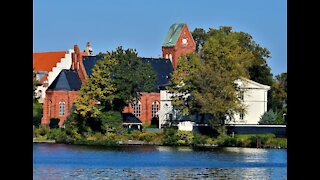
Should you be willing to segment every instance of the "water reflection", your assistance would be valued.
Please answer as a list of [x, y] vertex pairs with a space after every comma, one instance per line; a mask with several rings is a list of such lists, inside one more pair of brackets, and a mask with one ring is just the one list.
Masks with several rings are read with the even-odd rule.
[[139, 169], [135, 168], [127, 168], [123, 169], [111, 168], [98, 169], [92, 168], [87, 169], [50, 169], [40, 170], [34, 173], [34, 179], [147, 179], [213, 179], [278, 179], [287, 179], [287, 175], [286, 168], [281, 168], [277, 170], [273, 168], [143, 168]]
[[89, 146], [83, 146], [56, 144], [34, 144], [34, 150], [33, 154], [34, 162], [34, 179], [197, 179], [286, 179], [287, 169], [286, 150], [281, 150], [245, 148], [218, 148], [206, 149], [187, 147], [146, 146], [131, 146], [111, 147]]

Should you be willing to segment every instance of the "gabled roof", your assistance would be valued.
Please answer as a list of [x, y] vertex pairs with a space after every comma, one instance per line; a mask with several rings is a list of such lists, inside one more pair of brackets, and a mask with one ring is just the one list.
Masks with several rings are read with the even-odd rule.
[[80, 90], [82, 84], [78, 74], [75, 70], [64, 70], [66, 69], [62, 70], [53, 82], [48, 88], [48, 90], [61, 90], [72, 91], [76, 91]]
[[240, 80], [241, 80], [248, 83], [249, 84], [251, 84], [251, 87], [247, 85], [244, 87], [249, 88], [254, 88], [254, 87], [263, 89], [270, 90], [271, 87], [267, 85], [264, 85], [259, 83], [246, 78], [241, 77]]
[[176, 23], [171, 25], [168, 32], [162, 45], [163, 46], [175, 46], [178, 39], [184, 26], [184, 23]]
[[173, 71], [173, 69], [171, 61], [169, 59], [159, 58], [145, 58], [141, 57], [140, 59], [141, 59], [143, 63], [150, 63], [152, 67], [152, 69], [156, 72], [157, 76], [156, 86], [160, 87], [168, 85], [170, 85], [170, 78], [171, 74]]
[[142, 122], [135, 116], [131, 113], [122, 113], [123, 123], [127, 123], [129, 124], [133, 123], [138, 124], [142, 124]]
[[92, 70], [94, 66], [98, 61], [103, 59], [103, 57], [101, 56], [83, 56], [82, 58], [84, 67], [86, 72], [89, 77], [90, 77], [91, 73], [92, 75]]
[[60, 62], [61, 58], [65, 57], [66, 51], [58, 51], [56, 52], [43, 52], [33, 53], [33, 65], [34, 71], [45, 71], [49, 72], [51, 71], [53, 67], [55, 67], [58, 62]]

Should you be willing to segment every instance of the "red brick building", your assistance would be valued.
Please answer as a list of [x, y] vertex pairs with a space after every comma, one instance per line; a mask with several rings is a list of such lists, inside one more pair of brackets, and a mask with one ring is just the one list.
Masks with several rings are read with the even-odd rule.
[[162, 57], [171, 60], [173, 65], [174, 70], [176, 69], [178, 64], [178, 60], [182, 54], [183, 55], [190, 54], [195, 52], [196, 46], [193, 38], [186, 24], [184, 23], [180, 23], [182, 24], [175, 24], [171, 25], [164, 41], [162, 45]]
[[[161, 89], [170, 84], [170, 76], [175, 68], [177, 67], [179, 57], [183, 54], [193, 53], [195, 50], [195, 44], [192, 36], [186, 24], [173, 24], [169, 29], [168, 33], [162, 46], [162, 50], [163, 58], [140, 58], [143, 63], [150, 63], [153, 69], [157, 74], [157, 80], [156, 85], [158, 89], [154, 92], [141, 92], [142, 95], [136, 103], [125, 108], [123, 112], [126, 113], [131, 113], [141, 120], [143, 124], [150, 124], [152, 117], [156, 116], [156, 112], [160, 109], [160, 89]], [[50, 118], [60, 118], [60, 127], [70, 113], [70, 109], [72, 108], [74, 99], [79, 97], [79, 90], [87, 78], [91, 75], [92, 69], [97, 62], [102, 59], [102, 57], [94, 56], [87, 56], [75, 45], [73, 54], [72, 55], [72, 63], [71, 68], [62, 70], [58, 76], [48, 88], [46, 92], [46, 96], [44, 102], [43, 118], [40, 124], [47, 125], [50, 123]]]

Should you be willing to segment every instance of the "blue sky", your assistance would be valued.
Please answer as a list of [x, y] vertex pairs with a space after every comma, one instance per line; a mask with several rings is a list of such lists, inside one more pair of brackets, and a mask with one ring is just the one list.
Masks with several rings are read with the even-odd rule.
[[234, 31], [242, 31], [251, 34], [256, 42], [262, 46], [270, 50], [272, 58], [266, 60], [271, 68], [274, 75], [287, 71], [287, 0], [281, 0], [178, 0], [92, 0], [88, 1], [84, 0], [34, 0], [33, 11], [33, 52], [61, 51], [73, 48], [73, 44], [78, 44], [82, 51], [89, 40], [95, 53], [110, 51], [121, 45], [125, 48], [135, 48], [141, 57], [159, 57], [161, 54], [161, 45], [171, 24], [178, 22], [181, 23], [186, 22], [191, 32], [198, 26], [206, 30], [210, 28], [218, 28], [221, 26], [232, 26]]

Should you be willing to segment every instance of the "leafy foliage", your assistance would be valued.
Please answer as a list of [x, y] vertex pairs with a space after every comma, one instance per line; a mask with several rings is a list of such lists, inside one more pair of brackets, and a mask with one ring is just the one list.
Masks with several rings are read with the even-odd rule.
[[50, 118], [50, 122], [49, 125], [50, 129], [59, 128], [59, 124], [60, 120], [59, 118]]
[[275, 124], [276, 116], [276, 115], [271, 108], [269, 111], [264, 113], [261, 117], [259, 123], [260, 124]]
[[234, 113], [239, 112], [244, 112], [245, 108], [237, 96], [238, 87], [234, 82], [241, 77], [249, 77], [248, 68], [254, 59], [252, 52], [242, 47], [238, 40], [237, 34], [229, 32], [230, 28], [219, 30], [211, 30], [209, 35], [200, 53], [186, 56], [183, 56], [179, 59], [177, 71], [174, 72], [172, 79], [173, 86], [167, 89], [173, 94], [173, 106], [183, 114], [198, 113], [209, 113], [212, 117], [212, 124], [214, 128], [218, 128], [221, 133], [225, 133], [224, 127], [220, 128], [219, 124], [223, 124], [227, 116], [232, 118]]
[[201, 28], [196, 28], [192, 33], [194, 39], [196, 44], [196, 49], [199, 53], [206, 41], [212, 37], [214, 37], [221, 33], [234, 36], [238, 42], [239, 45], [244, 49], [251, 52], [253, 54], [254, 58], [250, 66], [248, 66], [248, 70], [250, 79], [259, 83], [272, 86], [272, 75], [271, 70], [267, 63], [266, 59], [270, 58], [270, 51], [266, 48], [262, 47], [254, 41], [252, 36], [250, 34], [243, 32], [232, 32], [232, 27], [226, 26], [221, 26], [219, 29], [209, 28], [208, 32], [207, 32]]

